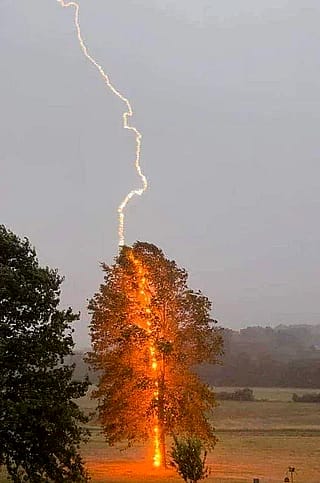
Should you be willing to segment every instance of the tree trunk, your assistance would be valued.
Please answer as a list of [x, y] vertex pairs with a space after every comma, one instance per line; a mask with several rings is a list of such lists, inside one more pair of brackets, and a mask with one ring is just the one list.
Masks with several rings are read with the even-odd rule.
[[164, 428], [160, 426], [160, 447], [162, 458], [162, 466], [163, 468], [167, 468], [166, 455], [166, 447], [165, 432]]
[[[166, 392], [165, 383], [165, 374], [166, 364], [165, 355], [166, 354], [162, 353], [161, 362], [161, 369], [160, 376], [158, 382], [159, 391], [158, 408], [158, 413], [159, 431], [160, 441], [161, 461], [161, 465], [163, 468], [167, 468], [166, 455], [166, 440], [165, 417], [165, 390]], [[164, 337], [166, 330], [166, 302], [163, 306], [162, 321], [162, 327], [161, 336]]]
[[162, 364], [160, 377], [159, 384], [159, 389], [158, 412], [159, 430], [160, 442], [160, 448], [162, 459], [162, 467], [167, 468], [166, 461], [166, 445], [165, 422], [165, 410], [164, 403], [165, 397], [164, 399], [165, 393], [165, 359], [163, 354], [162, 357]]

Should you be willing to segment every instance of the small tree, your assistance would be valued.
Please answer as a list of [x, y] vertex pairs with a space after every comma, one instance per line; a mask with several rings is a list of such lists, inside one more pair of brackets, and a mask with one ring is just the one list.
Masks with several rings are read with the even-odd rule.
[[215, 406], [214, 394], [210, 387], [201, 381], [195, 371], [196, 366], [204, 362], [215, 363], [222, 352], [222, 339], [219, 329], [215, 328], [210, 316], [211, 302], [200, 292], [195, 292], [187, 286], [187, 273], [173, 261], [167, 259], [159, 248], [148, 243], [137, 242], [131, 247], [124, 247], [113, 266], [102, 265], [105, 275], [104, 283], [88, 306], [92, 314], [91, 329], [93, 350], [89, 357], [90, 362], [101, 375], [95, 397], [99, 398], [99, 410], [100, 418], [107, 440], [111, 444], [124, 440], [130, 444], [153, 436], [155, 432], [159, 435], [159, 444], [164, 465], [165, 463], [165, 434], [195, 435], [213, 447], [215, 443], [214, 430], [208, 417]]
[[88, 480], [79, 451], [80, 443], [86, 439], [87, 433], [80, 425], [88, 421], [73, 400], [86, 394], [88, 383], [72, 381], [73, 367], [63, 365], [64, 358], [72, 353], [73, 343], [71, 325], [78, 317], [70, 310], [58, 310], [60, 290], [62, 279], [55, 270], [40, 267], [34, 250], [27, 239], [22, 240], [0, 224], [0, 421], [0, 464], [6, 465], [9, 474], [15, 483], [26, 481], [33, 483], [48, 482], [79, 482]]
[[210, 473], [209, 467], [206, 464], [207, 453], [200, 439], [192, 437], [179, 439], [174, 436], [174, 442], [172, 445], [170, 456], [171, 456], [171, 466], [173, 466], [186, 483], [196, 483], [199, 481], [208, 477]]

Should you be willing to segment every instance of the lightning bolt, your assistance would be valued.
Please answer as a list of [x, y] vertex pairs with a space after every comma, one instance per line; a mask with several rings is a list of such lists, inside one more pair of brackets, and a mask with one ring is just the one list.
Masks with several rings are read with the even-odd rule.
[[[140, 301], [143, 312], [147, 315], [151, 315], [151, 311], [150, 307], [151, 301], [151, 294], [150, 287], [148, 283], [148, 272], [145, 268], [140, 260], [136, 258], [132, 252], [128, 255], [135, 265], [138, 281], [138, 300]], [[153, 394], [156, 405], [157, 406], [159, 402], [159, 380], [157, 356], [154, 342], [150, 337], [149, 345], [149, 350], [151, 362], [152, 376], [154, 384], [154, 389]], [[155, 467], [160, 467], [162, 462], [163, 456], [161, 453], [160, 437], [159, 416], [158, 411], [154, 415], [153, 437], [154, 449], [153, 463]], [[149, 336], [152, 337], [152, 324], [149, 318], [147, 320], [146, 326], [142, 326], [146, 331]], [[139, 327], [141, 327], [139, 319], [136, 322]]]
[[78, 3], [73, 1], [67, 2], [64, 0], [57, 0], [60, 5], [64, 8], [73, 7], [75, 12], [74, 17], [74, 23], [76, 28], [78, 40], [82, 51], [85, 57], [93, 64], [100, 74], [109, 89], [126, 105], [126, 109], [123, 115], [123, 128], [133, 132], [135, 136], [136, 147], [134, 164], [137, 172], [142, 182], [142, 188], [131, 190], [121, 202], [118, 208], [118, 217], [119, 223], [118, 227], [119, 243], [120, 247], [124, 245], [124, 232], [125, 210], [130, 200], [135, 196], [140, 196], [148, 189], [148, 182], [146, 176], [143, 174], [140, 163], [141, 153], [142, 135], [136, 127], [130, 125], [129, 120], [134, 114], [130, 101], [121, 93], [117, 90], [111, 82], [109, 77], [105, 72], [102, 66], [94, 59], [89, 52], [82, 35], [79, 16], [80, 12], [80, 7]]

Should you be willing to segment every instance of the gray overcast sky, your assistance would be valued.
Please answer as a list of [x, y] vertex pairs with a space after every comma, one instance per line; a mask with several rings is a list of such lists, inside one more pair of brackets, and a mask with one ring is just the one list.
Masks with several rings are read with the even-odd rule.
[[[214, 315], [223, 325], [236, 328], [251, 324], [319, 323], [319, 293], [320, 67], [320, 3], [309, 0], [81, 0], [81, 24], [89, 49], [103, 66], [119, 89], [130, 98], [135, 110], [135, 123], [144, 134], [142, 163], [150, 182], [150, 189], [143, 199], [136, 199], [127, 210], [126, 243], [138, 240], [153, 242], [190, 271], [190, 286], [202, 289], [215, 303]], [[123, 104], [106, 89], [98, 74], [82, 55], [75, 34], [72, 9], [62, 9], [55, 0], [0, 0], [0, 47], [1, 67], [0, 90], [0, 165], [0, 201], [1, 221], [21, 236], [27, 235], [38, 250], [41, 262], [57, 268], [66, 276], [63, 291], [63, 302], [84, 313], [76, 335], [79, 346], [87, 345], [85, 301], [97, 290], [102, 277], [99, 261], [111, 262], [117, 251], [117, 206], [125, 193], [139, 182], [133, 168], [134, 138], [121, 127]]]

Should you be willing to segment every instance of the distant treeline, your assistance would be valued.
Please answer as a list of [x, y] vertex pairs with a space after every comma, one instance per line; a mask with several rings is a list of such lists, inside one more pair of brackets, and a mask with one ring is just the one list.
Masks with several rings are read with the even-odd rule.
[[252, 327], [236, 331], [224, 328], [225, 354], [220, 366], [203, 366], [198, 369], [199, 374], [209, 383], [215, 386], [262, 387], [287, 387], [320, 388], [320, 325], [314, 326], [307, 325], [287, 326], [281, 325], [275, 328]]
[[248, 388], [243, 388], [245, 389], [241, 389], [231, 392], [228, 391], [218, 392], [215, 393], [216, 399], [221, 400], [243, 401], [255, 401], [254, 393], [253, 393], [252, 389]]
[[320, 393], [307, 393], [300, 395], [300, 396], [294, 393], [292, 396], [292, 400], [295, 402], [308, 403], [320, 403]]
[[[198, 367], [197, 371], [204, 380], [213, 386], [252, 387], [287, 387], [320, 388], [320, 326], [303, 325], [287, 326], [281, 325], [275, 328], [252, 327], [236, 331], [229, 329], [223, 329], [224, 339], [224, 354], [220, 365], [207, 365]], [[88, 374], [88, 368], [83, 359], [83, 353], [78, 352], [71, 361], [76, 363], [75, 378], [81, 378]], [[94, 384], [97, 380], [97, 375], [89, 372], [89, 378]]]

